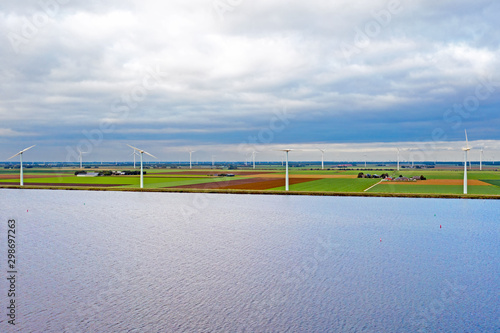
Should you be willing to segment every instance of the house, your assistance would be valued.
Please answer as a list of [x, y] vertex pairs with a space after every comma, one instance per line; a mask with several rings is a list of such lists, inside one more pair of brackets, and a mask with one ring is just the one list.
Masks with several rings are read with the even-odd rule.
[[87, 172], [89, 173], [81, 173], [77, 174], [77, 177], [95, 177], [99, 176], [99, 173], [91, 172]]

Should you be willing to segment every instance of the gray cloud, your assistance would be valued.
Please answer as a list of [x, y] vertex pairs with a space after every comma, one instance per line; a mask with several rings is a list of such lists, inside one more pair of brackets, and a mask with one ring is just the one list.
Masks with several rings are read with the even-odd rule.
[[[123, 140], [144, 140], [145, 144], [164, 141], [181, 145], [210, 143], [238, 145], [250, 135], [267, 126], [275, 111], [285, 105], [295, 117], [286, 130], [275, 135], [273, 141], [279, 143], [432, 141], [435, 128], [443, 129], [447, 140], [461, 140], [464, 126], [478, 139], [500, 140], [498, 111], [500, 83], [498, 15], [500, 4], [492, 1], [307, 1], [244, 1], [219, 13], [214, 5], [222, 2], [208, 0], [163, 2], [155, 1], [77, 1], [47, 0], [48, 7], [29, 1], [8, 2], [0, 7], [0, 39], [4, 47], [0, 51], [0, 143], [12, 143], [13, 135], [20, 144], [37, 140], [48, 145], [74, 145], [85, 138], [82, 131], [92, 131], [105, 121], [113, 124], [114, 130], [106, 133], [100, 146], [117, 144]], [[454, 108], [454, 104], [473, 103], [479, 83], [493, 77], [493, 91], [468, 110]], [[9, 155], [10, 149], [0, 148], [0, 155]]]

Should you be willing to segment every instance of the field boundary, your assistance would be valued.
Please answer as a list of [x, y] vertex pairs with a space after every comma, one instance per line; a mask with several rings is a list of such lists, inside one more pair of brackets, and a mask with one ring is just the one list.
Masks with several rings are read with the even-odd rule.
[[380, 181], [377, 183], [369, 187], [362, 192], [366, 192], [373, 188], [383, 182], [381, 181], [383, 180]]
[[148, 192], [152, 193], [156, 192], [173, 193], [202, 193], [225, 194], [276, 195], [312, 196], [359, 197], [381, 197], [404, 198], [426, 198], [449, 199], [477, 199], [500, 200], [500, 195], [450, 194], [430, 194], [408, 193], [381, 193], [359, 192], [325, 192], [303, 191], [286, 191], [252, 190], [210, 189], [193, 189], [159, 188], [146, 189], [132, 188], [115, 188], [93, 187], [65, 187], [43, 186], [32, 186], [26, 185], [22, 187], [18, 185], [0, 185], [0, 189], [15, 189], [38, 190], [62, 190], [85, 191], [107, 191], [130, 192]]

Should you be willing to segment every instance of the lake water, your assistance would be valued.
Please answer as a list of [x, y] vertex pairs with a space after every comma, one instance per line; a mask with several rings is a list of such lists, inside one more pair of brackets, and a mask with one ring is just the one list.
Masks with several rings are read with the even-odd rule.
[[16, 219], [17, 270], [16, 291], [16, 327], [9, 326], [6, 314], [8, 281], [2, 277], [0, 296], [0, 331], [39, 332], [415, 332], [500, 332], [500, 238], [500, 201], [384, 198], [282, 196], [22, 190], [0, 190], [0, 244], [1, 276], [7, 276], [7, 219]]

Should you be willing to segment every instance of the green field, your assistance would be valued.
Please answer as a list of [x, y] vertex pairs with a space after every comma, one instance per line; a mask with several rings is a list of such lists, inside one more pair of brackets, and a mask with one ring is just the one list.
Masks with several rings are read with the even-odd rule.
[[485, 179], [481, 179], [481, 181], [497, 186], [499, 186], [500, 188], [500, 179], [498, 180]]
[[[50, 183], [63, 185], [66, 184], [75, 184], [106, 185], [113, 185], [130, 188], [139, 187], [140, 181], [140, 176], [120, 176], [98, 177], [82, 177], [72, 176], [70, 177], [33, 178], [25, 178], [24, 182], [26, 186], [32, 183]], [[197, 178], [189, 177], [158, 177], [144, 176], [144, 188], [157, 188], [206, 183], [216, 182], [229, 179], [228, 178], [216, 177], [201, 177]], [[18, 182], [18, 179], [0, 179], [0, 183], [11, 182]], [[239, 177], [231, 177], [231, 179], [239, 179]]]
[[[305, 168], [291, 168], [290, 174], [311, 177], [311, 181], [290, 185], [290, 191], [309, 193], [362, 193], [373, 185], [377, 184], [365, 193], [377, 195], [394, 194], [448, 195], [459, 195], [463, 193], [463, 185], [439, 185], [397, 184], [386, 182], [379, 183], [380, 179], [356, 178], [322, 178], [322, 176], [336, 175], [340, 177], [356, 175], [360, 172], [380, 175], [385, 172], [378, 170], [312, 170]], [[194, 191], [205, 189], [202, 184], [251, 178], [255, 183], [262, 182], [272, 179], [282, 179], [284, 184], [284, 170], [279, 167], [264, 170], [242, 169], [235, 170], [236, 177], [217, 177], [209, 175], [215, 173], [232, 173], [233, 170], [211, 169], [147, 169], [144, 178], [144, 189], [166, 189], [178, 186], [200, 184], [199, 189]], [[37, 168], [24, 169], [24, 182], [26, 186], [38, 183], [46, 183], [42, 187], [61, 188], [80, 188], [76, 184], [85, 184], [89, 187], [99, 187], [99, 185], [112, 185], [108, 188], [129, 190], [139, 188], [140, 176], [118, 176], [80, 177], [74, 176], [75, 168]], [[468, 194], [482, 196], [500, 196], [500, 171], [479, 171], [468, 171], [468, 179], [473, 180], [480, 180], [491, 185], [481, 186], [472, 184], [468, 188]], [[463, 179], [463, 171], [458, 170], [418, 169], [404, 169], [400, 171], [386, 171], [392, 176], [402, 175], [408, 177], [424, 175], [427, 179], [444, 179], [459, 180]], [[19, 169], [0, 169], [0, 186], [4, 183], [19, 183]], [[285, 190], [284, 185], [273, 188], [265, 188], [259, 191], [278, 193]], [[119, 168], [100, 168], [98, 169], [84, 169], [88, 172], [96, 172], [108, 170], [119, 170]], [[27, 178], [31, 176], [47, 176], [47, 178]], [[245, 185], [239, 185], [237, 189], [245, 191]], [[253, 191], [254, 187], [249, 184], [247, 189]], [[274, 173], [268, 176], [264, 175], [265, 171]], [[242, 171], [246, 174], [238, 176], [237, 173]], [[277, 174], [283, 178], [272, 178]], [[121, 168], [121, 170], [130, 170], [130, 168]], [[198, 176], [190, 172], [198, 172]], [[258, 179], [254, 175], [261, 175]], [[219, 191], [215, 188], [210, 190]]]
[[[463, 194], [463, 185], [399, 185], [382, 183], [367, 191], [370, 193], [401, 193], [424, 194]], [[494, 186], [468, 186], [468, 194], [500, 195], [500, 187]]]
[[[326, 179], [316, 180], [308, 182], [292, 185], [290, 185], [290, 191], [309, 191], [332, 192], [361, 192], [380, 181], [379, 179], [356, 179], [328, 178]], [[282, 186], [280, 187], [274, 188], [271, 190], [284, 191], [286, 187]]]

